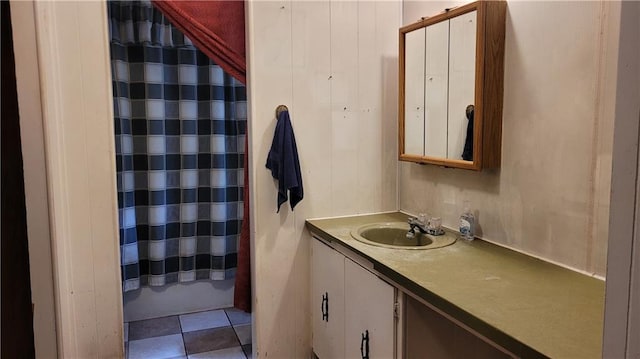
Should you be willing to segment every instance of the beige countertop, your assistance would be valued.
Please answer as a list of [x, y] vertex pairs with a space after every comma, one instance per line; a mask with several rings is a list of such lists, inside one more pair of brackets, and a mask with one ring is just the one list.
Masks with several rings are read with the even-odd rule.
[[459, 240], [451, 246], [427, 250], [402, 250], [377, 247], [356, 241], [350, 235], [350, 229], [366, 224], [388, 222], [406, 221], [407, 215], [399, 212], [329, 219], [307, 220], [307, 226], [315, 235], [329, 242], [336, 242], [372, 262], [375, 270], [464, 324], [518, 356], [526, 357], [579, 358], [601, 358], [605, 283], [599, 280], [523, 254], [480, 240], [469, 242]]

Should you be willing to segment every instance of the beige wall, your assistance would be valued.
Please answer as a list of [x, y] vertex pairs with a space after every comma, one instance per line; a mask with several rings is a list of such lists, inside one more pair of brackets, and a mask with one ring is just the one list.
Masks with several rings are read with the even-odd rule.
[[[306, 358], [310, 353], [310, 238], [304, 227], [305, 218], [335, 216], [397, 209], [396, 177], [397, 173], [396, 125], [397, 99], [397, 30], [400, 25], [401, 2], [310, 2], [292, 1], [268, 2], [248, 2], [248, 30], [251, 174], [255, 311], [254, 344], [260, 357], [287, 358]], [[305, 198], [292, 213], [287, 202], [276, 215], [276, 199], [277, 187], [265, 165], [275, 126], [274, 110], [281, 103], [289, 107], [297, 142], [304, 182]]]
[[[607, 22], [611, 4], [598, 2], [519, 2], [509, 2], [507, 7], [502, 162], [501, 170], [477, 172], [401, 163], [399, 171], [400, 209], [413, 213], [424, 212], [443, 217], [443, 224], [456, 229], [463, 201], [471, 200], [478, 221], [477, 235], [485, 239], [586, 272], [604, 276], [606, 265], [613, 117], [615, 74], [617, 55], [616, 25]], [[431, 3], [405, 2], [404, 17], [406, 24], [439, 11]]]

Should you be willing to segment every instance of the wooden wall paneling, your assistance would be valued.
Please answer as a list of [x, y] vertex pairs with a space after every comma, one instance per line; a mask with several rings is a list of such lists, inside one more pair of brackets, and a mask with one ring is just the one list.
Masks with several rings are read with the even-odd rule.
[[344, 215], [357, 213], [359, 200], [356, 190], [358, 165], [357, 161], [359, 121], [358, 105], [358, 64], [357, 27], [358, 9], [358, 3], [335, 0], [330, 2], [331, 8], [331, 102], [332, 140], [331, 144], [332, 162], [332, 215]]
[[313, 217], [329, 216], [331, 212], [331, 187], [331, 158], [327, 143], [332, 134], [330, 98], [330, 34], [327, 30], [330, 26], [330, 2], [302, 2], [292, 1], [292, 54], [293, 90], [292, 107], [295, 111], [292, 119], [298, 145], [305, 192], [305, 199], [295, 208], [296, 241], [298, 245], [294, 264], [295, 270], [293, 274], [296, 283], [301, 283], [297, 288], [295, 310], [297, 336], [294, 357], [302, 358], [310, 356], [311, 340], [311, 292], [309, 280], [310, 276], [311, 236], [305, 229], [305, 219]]
[[375, 29], [376, 33], [376, 44], [377, 54], [381, 59], [380, 65], [381, 69], [379, 73], [381, 77], [382, 87], [379, 97], [381, 102], [382, 140], [382, 165], [380, 174], [382, 191], [381, 204], [382, 211], [396, 210], [398, 206], [398, 190], [397, 186], [398, 170], [398, 93], [399, 89], [398, 82], [398, 30], [402, 20], [402, 0], [393, 1], [375, 2], [376, 6], [375, 21], [377, 25]]
[[[296, 289], [302, 284], [289, 277], [296, 271], [294, 265], [298, 243], [293, 240], [295, 236], [295, 222], [288, 203], [283, 204], [277, 215], [277, 183], [264, 166], [272, 141], [276, 123], [275, 112], [276, 105], [283, 104], [292, 107], [293, 92], [292, 85], [292, 43], [291, 34], [292, 18], [290, 1], [270, 2], [251, 2], [248, 9], [249, 37], [249, 86], [251, 159], [252, 197], [252, 217], [254, 249], [253, 256], [253, 274], [255, 290], [254, 352], [260, 357], [295, 357], [298, 333], [296, 323], [298, 319], [290, 310], [295, 307]], [[291, 113], [295, 113], [296, 109], [290, 108]]]
[[329, 2], [292, 2], [293, 20], [292, 36], [293, 88], [293, 99], [292, 106], [295, 111], [291, 116], [296, 136], [303, 174], [305, 199], [295, 208], [302, 224], [305, 218], [331, 216], [331, 197], [332, 161], [329, 138], [332, 138], [331, 103], [331, 82], [330, 34], [329, 30], [331, 23]]
[[381, 73], [382, 69], [380, 64], [382, 59], [376, 48], [376, 27], [384, 24], [377, 25], [375, 14], [376, 10], [375, 3], [367, 1], [358, 3], [357, 40], [358, 62], [357, 68], [358, 104], [357, 110], [358, 114], [358, 130], [354, 139], [357, 143], [357, 179], [356, 190], [358, 201], [357, 213], [369, 213], [381, 210], [381, 179], [379, 175], [382, 167], [381, 145], [382, 135], [382, 125], [380, 95], [382, 91]]
[[[373, 2], [282, 2], [250, 2], [248, 7], [250, 123], [252, 182], [253, 186], [254, 282], [256, 297], [255, 334], [257, 355], [276, 357], [307, 357], [310, 346], [309, 305], [309, 237], [303, 226], [306, 218], [375, 211], [381, 208], [382, 188], [380, 173], [385, 172], [387, 183], [394, 187], [385, 194], [391, 210], [397, 203], [396, 174], [381, 164], [382, 122], [381, 109], [394, 116], [397, 112], [395, 93], [388, 94], [397, 88], [397, 46], [395, 30], [400, 22], [400, 2], [377, 4]], [[297, 141], [305, 187], [305, 197], [293, 213], [285, 203], [279, 214], [275, 213], [276, 185], [264, 165], [275, 127], [274, 109], [279, 103], [289, 106]], [[394, 137], [386, 143], [395, 147], [386, 163], [397, 169], [395, 150], [396, 141]], [[392, 10], [384, 15], [378, 12], [378, 7]], [[359, 166], [360, 161], [373, 161], [366, 167]], [[388, 57], [391, 61], [383, 62], [381, 51]], [[383, 32], [377, 22], [386, 21]], [[389, 43], [381, 44], [375, 39], [383, 39]], [[365, 129], [363, 121], [374, 126]], [[395, 123], [393, 129], [388, 136], [395, 136]]]

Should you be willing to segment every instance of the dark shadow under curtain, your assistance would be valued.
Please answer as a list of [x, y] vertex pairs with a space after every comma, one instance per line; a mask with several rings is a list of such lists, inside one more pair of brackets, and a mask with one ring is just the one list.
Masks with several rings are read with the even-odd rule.
[[245, 210], [243, 201], [245, 190], [246, 88], [201, 52], [149, 2], [108, 1], [110, 24], [116, 143], [116, 156], [123, 290], [128, 291], [144, 285], [155, 286], [203, 279], [218, 280], [233, 278], [236, 274], [239, 238]]

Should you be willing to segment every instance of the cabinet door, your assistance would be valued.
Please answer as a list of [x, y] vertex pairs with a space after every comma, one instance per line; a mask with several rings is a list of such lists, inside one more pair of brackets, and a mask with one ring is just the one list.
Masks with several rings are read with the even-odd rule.
[[424, 155], [439, 158], [446, 157], [447, 145], [447, 102], [449, 47], [449, 21], [444, 21], [439, 23], [426, 27], [426, 41], [424, 93], [425, 99], [425, 121], [424, 136], [425, 148]]
[[[394, 315], [395, 291], [393, 287], [359, 265], [346, 258], [344, 267], [345, 275], [345, 358], [389, 359], [395, 357], [395, 319]], [[368, 333], [368, 354], [366, 339]]]
[[409, 296], [406, 296], [404, 309], [405, 323], [405, 357], [410, 358], [427, 358], [450, 359], [462, 358], [485, 359], [505, 359], [518, 357], [515, 355], [511, 356], [501, 351], [443, 316], [430, 308]]
[[404, 146], [404, 153], [412, 155], [424, 156], [424, 138], [420, 135], [415, 135], [424, 133], [425, 123], [425, 98], [424, 94], [425, 68], [425, 29], [424, 28], [409, 32], [405, 35], [405, 86], [404, 90], [405, 98], [404, 137], [405, 141]]
[[313, 240], [312, 245], [312, 311], [313, 349], [316, 355], [321, 359], [342, 358], [344, 354], [344, 269], [345, 257], [328, 246], [318, 240]]
[[458, 160], [462, 159], [469, 122], [466, 113], [467, 106], [475, 103], [475, 93], [476, 75], [475, 71], [476, 61], [476, 44], [477, 10], [473, 12], [450, 19], [449, 64], [448, 104], [447, 139], [447, 158]]

